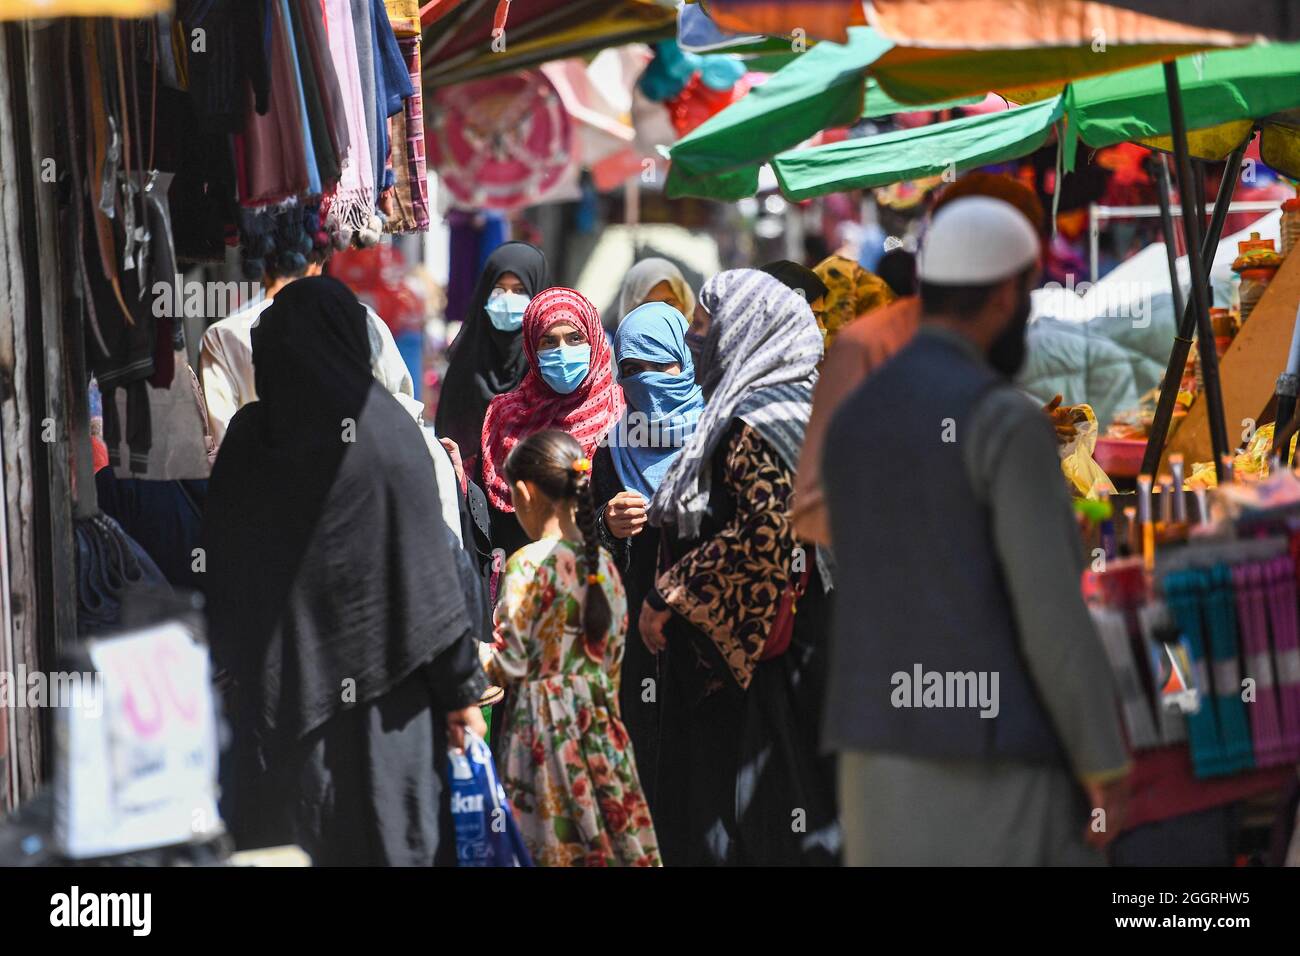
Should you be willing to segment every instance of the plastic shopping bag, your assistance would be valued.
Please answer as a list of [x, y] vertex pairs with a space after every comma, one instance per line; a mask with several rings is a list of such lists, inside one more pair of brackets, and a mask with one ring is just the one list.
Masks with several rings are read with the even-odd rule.
[[1115, 493], [1115, 487], [1109, 478], [1093, 458], [1098, 435], [1098, 424], [1093, 409], [1087, 403], [1073, 406], [1083, 416], [1083, 420], [1076, 423], [1076, 436], [1059, 448], [1062, 469], [1076, 496], [1094, 499], [1098, 497], [1098, 490], [1103, 489], [1110, 493]]
[[463, 752], [452, 751], [449, 755], [452, 815], [454, 823], [458, 866], [494, 867], [533, 866], [520, 834], [504, 791], [497, 778], [490, 749], [480, 737], [466, 730], [466, 745]]

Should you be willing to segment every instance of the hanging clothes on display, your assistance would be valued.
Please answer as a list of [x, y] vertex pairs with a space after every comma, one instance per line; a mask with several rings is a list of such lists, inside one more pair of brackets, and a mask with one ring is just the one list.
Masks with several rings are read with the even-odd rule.
[[77, 558], [77, 609], [78, 635], [85, 636], [112, 630], [122, 625], [123, 606], [136, 592], [154, 589], [170, 592], [170, 585], [150, 556], [109, 516], [101, 514], [91, 518], [78, 520], [74, 530]]

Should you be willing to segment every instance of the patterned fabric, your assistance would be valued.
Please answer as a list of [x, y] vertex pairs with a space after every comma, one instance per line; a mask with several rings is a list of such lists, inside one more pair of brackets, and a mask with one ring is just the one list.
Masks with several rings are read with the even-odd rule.
[[[514, 510], [504, 472], [504, 461], [518, 441], [539, 431], [554, 428], [568, 433], [580, 443], [586, 456], [591, 458], [600, 440], [624, 413], [624, 401], [621, 389], [615, 383], [609, 343], [600, 322], [598, 312], [589, 300], [574, 290], [554, 286], [533, 297], [524, 314], [522, 329], [523, 347], [530, 367], [518, 387], [493, 399], [487, 409], [482, 432], [482, 472], [489, 501], [498, 510], [512, 514]], [[552, 390], [538, 374], [537, 342], [550, 328], [564, 322], [583, 330], [592, 349], [587, 377], [571, 394], [561, 395]]]
[[329, 203], [328, 215], [333, 229], [358, 229], [367, 224], [372, 214], [375, 201], [373, 161], [368, 131], [351, 5], [348, 0], [324, 0], [324, 6], [330, 55], [341, 84], [349, 147], [343, 163], [339, 186]]
[[[386, 11], [395, 34], [400, 40], [406, 38], [418, 38], [420, 34], [420, 25], [419, 0], [385, 0]], [[418, 92], [419, 87], [417, 82], [416, 88]]]
[[839, 330], [859, 317], [893, 301], [897, 297], [885, 281], [844, 256], [832, 255], [821, 262], [813, 270], [828, 288], [824, 307], [816, 317], [829, 345]]
[[499, 756], [502, 783], [514, 809], [523, 838], [534, 861], [541, 866], [661, 866], [657, 840], [619, 708], [618, 688], [627, 626], [626, 596], [612, 558], [600, 550], [602, 586], [612, 612], [612, 629], [597, 643], [587, 642], [580, 625], [587, 584], [581, 545], [551, 537], [534, 542], [514, 553], [506, 565], [494, 618], [496, 642], [485, 665], [492, 682], [511, 689], [511, 701]]
[[736, 500], [735, 514], [723, 529], [686, 554], [657, 579], [655, 588], [669, 606], [710, 638], [739, 688], [748, 688], [777, 611], [780, 598], [793, 579], [790, 557], [798, 544], [789, 512], [794, 480], [793, 470], [757, 431], [745, 424], [735, 432], [725, 451], [724, 490]]
[[713, 317], [697, 365], [697, 375], [706, 395], [707, 405], [694, 434], [673, 463], [652, 500], [648, 519], [656, 526], [673, 524], [684, 538], [696, 535], [709, 500], [709, 456], [738, 415], [771, 441], [793, 470], [811, 407], [811, 396], [823, 350], [822, 338], [807, 302], [769, 274], [749, 269], [723, 271], [704, 284], [699, 299]]
[[391, 140], [390, 156], [395, 184], [386, 196], [391, 197], [388, 219], [384, 226], [384, 232], [398, 234], [427, 231], [429, 224], [428, 201], [420, 78], [420, 42], [418, 37], [398, 40], [398, 45], [411, 77], [414, 95], [404, 101], [404, 110], [389, 120]]

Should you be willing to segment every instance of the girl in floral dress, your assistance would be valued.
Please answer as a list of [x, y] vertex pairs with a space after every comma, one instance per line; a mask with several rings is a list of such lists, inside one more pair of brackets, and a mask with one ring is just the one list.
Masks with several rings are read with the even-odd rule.
[[576, 440], [561, 431], [545, 430], [520, 441], [507, 457], [505, 469], [519, 523], [534, 541], [512, 554], [503, 573], [495, 616], [495, 641], [484, 661], [490, 680], [511, 690], [499, 759], [501, 778], [533, 860], [543, 866], [661, 866], [655, 833], [619, 708], [618, 686], [627, 624], [626, 598], [611, 556], [598, 546], [589, 486], [590, 464]]

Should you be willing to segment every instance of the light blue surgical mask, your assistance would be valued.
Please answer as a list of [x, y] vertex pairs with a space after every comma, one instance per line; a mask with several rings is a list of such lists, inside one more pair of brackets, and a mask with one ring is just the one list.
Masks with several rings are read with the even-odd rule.
[[494, 289], [486, 304], [485, 309], [493, 326], [499, 330], [506, 332], [518, 331], [522, 326], [523, 315], [530, 301], [528, 296], [499, 289]]
[[591, 347], [589, 343], [578, 345], [564, 345], [537, 353], [538, 372], [549, 387], [558, 394], [568, 394], [575, 390], [587, 376], [590, 365]]

